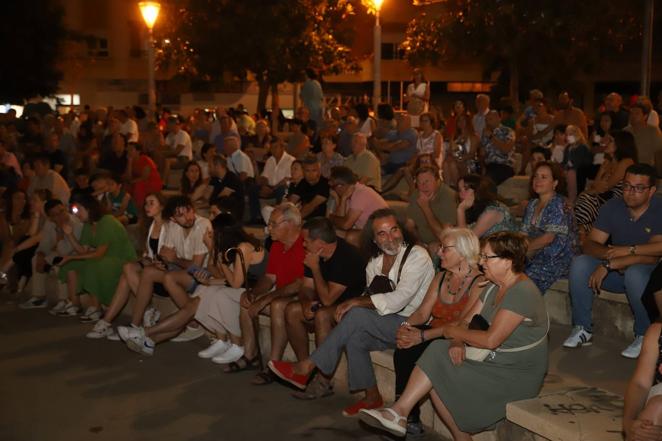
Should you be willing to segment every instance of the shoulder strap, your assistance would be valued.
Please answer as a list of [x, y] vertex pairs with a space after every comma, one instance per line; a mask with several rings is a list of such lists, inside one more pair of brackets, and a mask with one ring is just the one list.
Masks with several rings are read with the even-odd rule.
[[411, 245], [408, 245], [405, 251], [399, 266], [398, 273], [396, 281], [396, 285], [399, 283], [401, 275], [402, 270], [404, 266], [405, 262], [409, 255], [414, 245], [410, 244]]
[[547, 339], [548, 334], [550, 329], [550, 324], [549, 313], [547, 313], [547, 329], [544, 335], [538, 340], [530, 344], [514, 348], [498, 348], [494, 351], [508, 353], [519, 352], [530, 349], [537, 346]]

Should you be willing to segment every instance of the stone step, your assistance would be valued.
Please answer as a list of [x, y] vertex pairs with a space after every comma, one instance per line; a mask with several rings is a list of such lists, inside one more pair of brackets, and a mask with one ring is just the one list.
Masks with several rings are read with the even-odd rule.
[[[625, 294], [609, 292], [602, 290], [594, 301], [593, 306], [593, 313], [594, 333], [607, 337], [618, 337], [627, 340], [633, 340], [633, 316]], [[563, 279], [556, 282], [545, 294], [545, 299], [551, 322], [557, 324], [572, 325], [571, 312], [571, 302], [567, 279]]]

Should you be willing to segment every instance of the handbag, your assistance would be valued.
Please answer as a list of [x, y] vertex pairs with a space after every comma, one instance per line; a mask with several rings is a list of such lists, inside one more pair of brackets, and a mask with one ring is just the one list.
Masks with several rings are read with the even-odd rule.
[[[465, 345], [465, 359], [481, 362], [485, 361], [487, 359], [491, 360], [495, 357], [497, 352], [508, 353], [519, 352], [533, 348], [537, 346], [546, 340], [550, 327], [549, 315], [547, 312], [547, 329], [544, 335], [538, 340], [530, 344], [514, 348], [497, 348], [493, 350], [489, 349], [472, 347], [472, 346]], [[470, 325], [470, 329], [474, 329], [485, 330], [489, 329], [489, 322], [480, 314], [476, 314], [472, 319]], [[489, 296], [497, 285], [492, 285], [486, 294], [483, 303], [483, 308], [486, 303]], [[471, 326], [478, 326], [478, 328], [474, 327]]]
[[400, 280], [402, 270], [404, 266], [405, 262], [413, 247], [413, 245], [408, 245], [399, 266], [396, 282], [395, 284], [386, 276], [380, 274], [375, 276], [372, 280], [370, 284], [366, 289], [365, 294], [369, 295], [386, 293], [394, 291], [396, 287]]

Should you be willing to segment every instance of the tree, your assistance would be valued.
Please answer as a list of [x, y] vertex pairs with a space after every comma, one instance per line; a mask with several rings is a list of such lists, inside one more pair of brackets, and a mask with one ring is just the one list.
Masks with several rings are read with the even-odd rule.
[[0, 27], [0, 52], [5, 55], [4, 65], [0, 72], [0, 102], [7, 102], [15, 104], [23, 104], [25, 100], [37, 96], [48, 96], [56, 92], [62, 75], [57, 66], [57, 62], [61, 46], [67, 35], [63, 22], [63, 9], [56, 0], [33, 0], [31, 1], [9, 1], [3, 3], [2, 20]]
[[278, 84], [288, 81], [301, 81], [304, 68], [312, 67], [324, 74], [358, 70], [358, 63], [351, 54], [349, 46], [352, 34], [351, 21], [354, 11], [350, 0], [245, 0], [241, 1], [221, 0], [203, 0], [191, 1], [179, 0], [174, 6], [177, 10], [177, 23], [168, 30], [159, 30], [160, 42], [168, 38], [170, 48], [160, 47], [162, 62], [186, 67], [186, 74], [207, 80], [219, 79], [228, 72], [245, 79], [248, 73], [252, 74], [259, 86], [258, 109], [264, 108], [269, 90], [276, 93]]
[[434, 64], [476, 58], [482, 62], [486, 74], [497, 71], [501, 73], [501, 81], [508, 78], [510, 96], [517, 102], [520, 86], [554, 89], [572, 86], [577, 74], [594, 72], [602, 66], [602, 62], [634, 48], [635, 59], [639, 54], [638, 46], [642, 35], [641, 6], [633, 6], [633, 2], [623, 2], [607, 0], [578, 1], [572, 0], [473, 0], [447, 0], [441, 13], [433, 18], [423, 14], [409, 23], [403, 48], [410, 63], [414, 65]]

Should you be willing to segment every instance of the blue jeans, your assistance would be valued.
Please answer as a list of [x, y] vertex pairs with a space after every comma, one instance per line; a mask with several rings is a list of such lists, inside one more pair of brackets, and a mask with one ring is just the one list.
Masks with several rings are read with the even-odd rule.
[[[629, 267], [622, 273], [615, 271], [610, 271], [603, 281], [601, 287], [609, 291], [620, 293], [625, 293], [634, 315], [634, 335], [639, 336], [644, 335], [650, 323], [646, 310], [642, 303], [641, 298], [655, 265], [637, 264]], [[582, 326], [587, 332], [592, 332], [592, 306], [594, 293], [589, 286], [589, 279], [597, 267], [601, 264], [601, 260], [588, 255], [575, 256], [571, 264], [569, 278], [569, 286], [572, 305], [572, 324]]]

